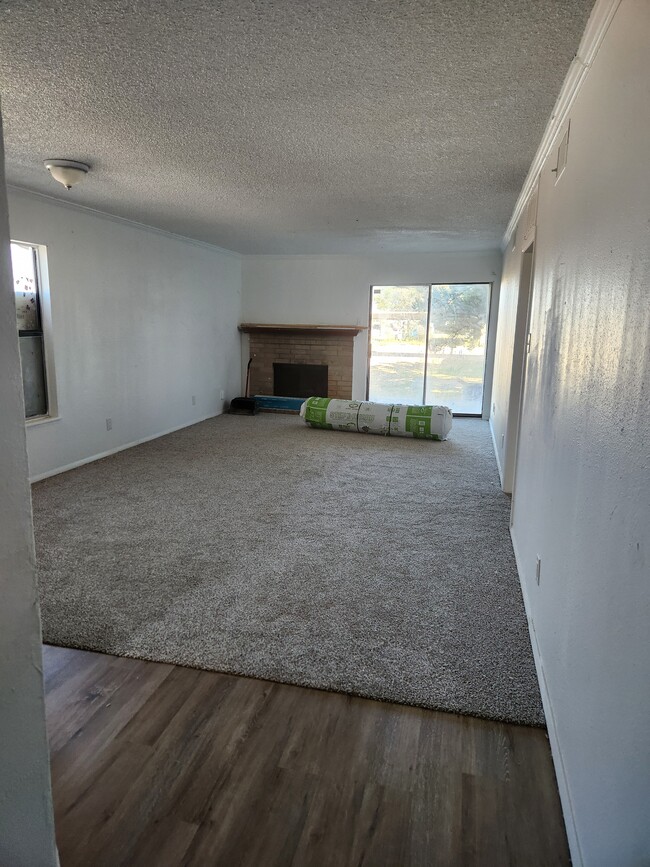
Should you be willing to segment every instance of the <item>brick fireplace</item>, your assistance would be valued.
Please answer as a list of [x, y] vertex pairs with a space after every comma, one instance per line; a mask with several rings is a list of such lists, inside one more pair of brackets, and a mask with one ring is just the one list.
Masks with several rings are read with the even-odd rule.
[[[327, 394], [315, 395], [351, 400], [354, 337], [362, 330], [361, 326], [274, 325], [273, 325], [245, 323], [239, 326], [242, 332], [249, 334], [251, 363], [250, 394], [274, 395], [274, 365], [292, 365], [327, 366]], [[302, 394], [291, 394], [282, 396], [295, 397], [310, 396]], [[301, 376], [297, 374], [296, 381], [301, 381]]]

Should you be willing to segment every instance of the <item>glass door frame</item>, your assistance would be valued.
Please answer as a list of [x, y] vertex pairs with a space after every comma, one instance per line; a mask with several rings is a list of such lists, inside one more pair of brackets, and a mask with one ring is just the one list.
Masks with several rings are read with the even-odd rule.
[[[489, 287], [489, 293], [487, 309], [485, 352], [482, 380], [483, 384], [481, 406], [481, 413], [469, 413], [453, 412], [454, 418], [484, 418], [484, 413], [488, 366], [488, 362], [490, 350], [491, 326], [493, 317], [494, 281], [474, 280], [476, 281], [455, 281], [443, 283], [436, 282], [422, 283], [415, 282], [390, 284], [397, 288], [411, 286], [417, 286], [428, 287], [428, 296], [423, 385], [423, 406], [426, 396], [429, 349], [429, 334], [431, 307], [431, 295], [433, 286], [442, 285], [450, 286], [463, 285], [484, 285]], [[366, 387], [365, 396], [369, 402], [370, 378], [372, 347], [372, 324], [373, 290], [388, 284], [371, 284], [369, 290], [369, 303]]]

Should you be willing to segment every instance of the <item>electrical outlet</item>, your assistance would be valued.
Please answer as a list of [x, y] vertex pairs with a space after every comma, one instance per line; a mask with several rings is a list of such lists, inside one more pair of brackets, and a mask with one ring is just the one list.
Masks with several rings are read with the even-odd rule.
[[541, 572], [541, 557], [538, 555], [536, 559], [536, 566], [535, 570], [536, 582], [538, 586], [540, 584]]
[[111, 431], [112, 429], [112, 419], [110, 418], [106, 418], [106, 429], [107, 431]]
[[224, 400], [225, 396], [225, 393], [223, 389], [221, 389], [220, 392], [220, 399], [223, 400]]
[[192, 399], [192, 404], [193, 406], [196, 405], [196, 396], [194, 395], [192, 395], [191, 401]]
[[505, 434], [502, 433], [501, 438], [501, 447], [503, 450], [505, 439]]

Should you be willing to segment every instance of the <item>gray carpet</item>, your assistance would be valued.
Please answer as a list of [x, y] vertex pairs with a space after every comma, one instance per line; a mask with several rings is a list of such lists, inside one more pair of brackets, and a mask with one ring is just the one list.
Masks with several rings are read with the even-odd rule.
[[448, 442], [439, 443], [315, 430], [305, 426], [297, 417], [268, 414], [255, 417], [221, 416], [34, 485], [33, 496], [44, 636], [46, 642], [259, 677], [507, 721], [541, 725], [544, 720], [508, 528], [509, 500], [500, 490], [487, 422], [456, 419]]

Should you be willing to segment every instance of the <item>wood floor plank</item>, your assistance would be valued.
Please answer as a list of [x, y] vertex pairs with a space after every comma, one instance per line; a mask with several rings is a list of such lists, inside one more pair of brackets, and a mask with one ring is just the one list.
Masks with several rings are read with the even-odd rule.
[[[153, 745], [137, 744], [148, 751], [147, 758], [131, 777], [130, 784], [109, 819], [97, 828], [87, 854], [93, 864], [100, 861], [109, 848], [115, 863], [130, 864], [134, 849], [148, 830], [166, 816], [173, 815], [172, 808], [175, 802], [175, 788], [193, 769], [202, 739], [209, 736], [205, 723], [210, 718], [219, 699], [219, 687], [224, 685], [220, 680], [200, 678], [185, 703], [182, 714], [175, 715]], [[116, 738], [113, 743], [116, 750], [133, 746], [124, 738]]]
[[462, 862], [467, 867], [480, 867], [489, 863], [498, 864], [512, 864], [508, 851], [506, 827], [502, 813], [503, 801], [501, 797], [503, 784], [488, 778], [462, 774], [462, 823], [460, 841], [460, 851]]
[[197, 826], [169, 816], [162, 820], [157, 820], [147, 827], [146, 832], [139, 837], [138, 843], [131, 854], [129, 862], [130, 867], [176, 867], [181, 864], [187, 864], [186, 855], [198, 829]]
[[167, 681], [165, 689], [156, 688], [125, 722], [116, 736], [130, 742], [143, 743], [153, 746], [164, 733], [171, 721], [180, 713], [188, 713], [186, 704], [201, 681], [201, 672], [196, 670], [173, 667], [163, 682]]
[[151, 748], [140, 745], [116, 745], [114, 741], [99, 753], [93, 765], [94, 774], [90, 777], [80, 774], [81, 780], [79, 787], [69, 786], [62, 790], [57, 774], [53, 773], [53, 790], [55, 810], [55, 826], [62, 867], [69, 865], [95, 865], [117, 863], [115, 852], [126, 842], [119, 832], [102, 852], [97, 847], [98, 835], [114, 817], [133, 781], [150, 756]]
[[46, 698], [58, 843], [62, 867], [191, 867], [231, 867], [337, 867], [398, 865], [402, 867], [466, 867], [501, 864], [528, 867], [564, 866], [570, 863], [548, 742], [544, 731], [252, 679], [78, 651], [44, 647], [44, 670], [50, 687]]
[[250, 732], [276, 686], [248, 679], [228, 677], [228, 682], [233, 686], [221, 702], [212, 724], [207, 729], [207, 736], [197, 756], [196, 766], [176, 791], [179, 805], [179, 814], [187, 821], [202, 823], [215, 809], [215, 804], [222, 793], [228, 799], [233, 772], [239, 769], [238, 754], [246, 743]]
[[77, 660], [77, 655], [78, 651], [70, 648], [50, 647], [48, 652], [43, 654], [43, 672], [44, 684], [46, 693], [50, 691], [53, 682], [59, 673], [70, 664], [74, 664]]
[[70, 664], [56, 674], [46, 694], [48, 705], [53, 711], [51, 724], [48, 730], [50, 749], [54, 754], [87, 725], [95, 711], [108, 703], [111, 696], [122, 682], [133, 676], [133, 672], [122, 667], [113, 660], [103, 663], [99, 659], [79, 661], [75, 664]]
[[173, 671], [173, 667], [137, 661], [131, 666], [120, 665], [121, 660], [110, 657], [104, 668], [97, 662], [89, 668], [88, 677], [82, 688], [75, 686], [74, 693], [57, 691], [56, 695], [48, 696], [48, 703], [55, 711], [53, 715], [56, 722], [48, 732], [53, 766], [68, 770], [74, 770], [75, 764], [74, 757], [79, 755], [83, 758], [109, 741], [126, 726], [135, 712], [146, 702], [148, 698]]

